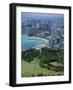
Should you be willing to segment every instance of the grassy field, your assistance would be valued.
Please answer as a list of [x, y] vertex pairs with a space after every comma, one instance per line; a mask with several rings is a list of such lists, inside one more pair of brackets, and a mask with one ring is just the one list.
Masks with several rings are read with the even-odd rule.
[[[39, 76], [56, 76], [59, 75], [57, 76], [62, 75], [64, 74], [61, 70], [60, 72], [58, 71], [51, 70], [44, 67], [43, 69], [39, 64], [40, 59], [36, 58], [33, 58], [35, 59], [30, 62], [28, 62], [24, 60], [22, 60], [21, 67], [21, 76], [24, 77], [32, 77], [36, 76], [34, 77]], [[53, 64], [54, 66], [59, 64], [56, 63], [58, 62], [52, 62], [54, 63], [50, 63]]]

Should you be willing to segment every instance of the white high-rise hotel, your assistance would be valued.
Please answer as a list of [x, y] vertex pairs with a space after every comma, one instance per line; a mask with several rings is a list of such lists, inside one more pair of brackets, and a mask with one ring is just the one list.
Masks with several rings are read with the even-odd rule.
[[51, 35], [49, 39], [49, 46], [52, 48], [56, 49], [60, 48], [58, 49], [63, 49], [64, 47], [64, 37], [63, 33], [64, 31], [60, 29], [62, 28], [58, 28], [58, 25], [54, 24], [52, 25]]

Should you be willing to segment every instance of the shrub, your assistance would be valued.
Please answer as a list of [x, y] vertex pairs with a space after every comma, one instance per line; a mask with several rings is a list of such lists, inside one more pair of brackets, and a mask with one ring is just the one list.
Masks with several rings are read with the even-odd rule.
[[41, 73], [36, 76], [43, 76], [43, 73]]

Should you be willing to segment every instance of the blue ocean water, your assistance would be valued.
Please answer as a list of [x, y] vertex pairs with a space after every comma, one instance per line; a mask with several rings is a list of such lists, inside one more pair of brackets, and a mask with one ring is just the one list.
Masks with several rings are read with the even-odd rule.
[[21, 47], [22, 51], [28, 50], [32, 48], [38, 48], [44, 45], [48, 44], [48, 40], [36, 37], [24, 36], [22, 36], [21, 39]]

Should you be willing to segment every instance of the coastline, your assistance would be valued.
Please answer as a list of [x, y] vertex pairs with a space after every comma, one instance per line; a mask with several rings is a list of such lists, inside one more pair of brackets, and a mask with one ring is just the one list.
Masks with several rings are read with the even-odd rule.
[[39, 39], [46, 41], [48, 44], [48, 40], [43, 38], [37, 37], [30, 36], [22, 35], [22, 37], [29, 37], [36, 40]]
[[[22, 38], [26, 38], [27, 36], [27, 40], [31, 41], [32, 39], [33, 41], [33, 42], [37, 40], [40, 41], [41, 40], [45, 43], [41, 44], [43, 43], [39, 44], [38, 42], [38, 45], [36, 45], [30, 48], [31, 50], [31, 48], [40, 49], [43, 47], [49, 47], [49, 41], [46, 39], [42, 39], [44, 38], [30, 36], [22, 35]], [[24, 51], [24, 50], [25, 49], [21, 50]], [[27, 49], [26, 48], [26, 50], [27, 50]]]

